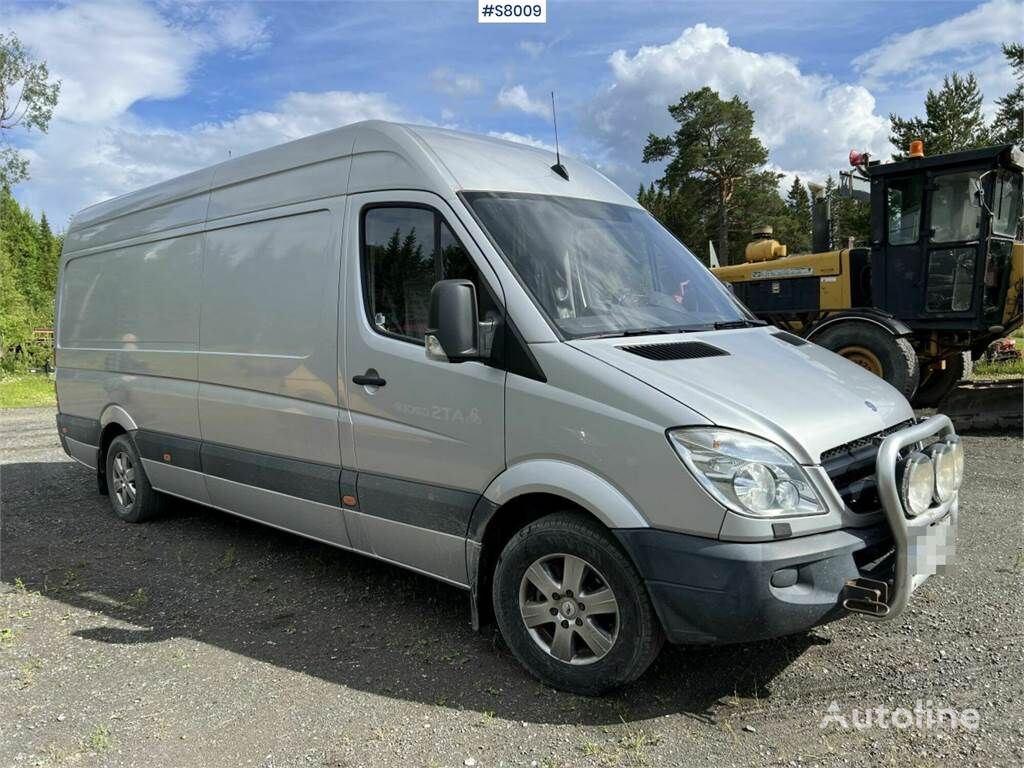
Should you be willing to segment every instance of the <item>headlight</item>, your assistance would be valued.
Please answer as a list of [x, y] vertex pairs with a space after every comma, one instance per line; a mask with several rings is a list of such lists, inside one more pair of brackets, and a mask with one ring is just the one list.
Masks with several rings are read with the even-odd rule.
[[929, 447], [929, 454], [934, 466], [934, 498], [936, 502], [942, 503], [950, 499], [956, 491], [956, 474], [955, 459], [952, 446], [944, 442], [938, 442]]
[[789, 454], [771, 442], [743, 433], [715, 428], [680, 428], [667, 433], [671, 443], [685, 464], [705, 489], [726, 507], [741, 514], [765, 518], [823, 513], [827, 511], [803, 469]]
[[935, 475], [932, 460], [926, 455], [919, 452], [911, 453], [904, 463], [901, 481], [901, 495], [906, 510], [910, 516], [917, 516], [926, 511], [931, 505], [935, 489]]

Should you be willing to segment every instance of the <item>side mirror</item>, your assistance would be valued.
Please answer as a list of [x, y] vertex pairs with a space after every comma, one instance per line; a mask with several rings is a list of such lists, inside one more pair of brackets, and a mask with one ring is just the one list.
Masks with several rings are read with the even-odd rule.
[[984, 180], [993, 172], [990, 170], [979, 175], [973, 182], [974, 187], [971, 204], [974, 207], [980, 208], [990, 215], [993, 213], [989, 208], [986, 201], [986, 196], [984, 188]]
[[475, 286], [470, 280], [462, 279], [440, 280], [431, 289], [428, 328], [425, 335], [426, 354], [429, 359], [454, 363], [481, 359], [482, 355], [479, 346], [480, 323], [478, 317], [477, 299]]

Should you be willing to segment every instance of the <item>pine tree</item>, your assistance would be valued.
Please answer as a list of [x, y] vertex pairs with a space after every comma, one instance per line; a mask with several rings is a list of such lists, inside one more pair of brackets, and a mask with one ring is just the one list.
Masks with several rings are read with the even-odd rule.
[[768, 159], [768, 152], [758, 138], [752, 135], [754, 115], [748, 104], [736, 97], [724, 102], [717, 93], [706, 86], [682, 96], [668, 111], [679, 127], [673, 134], [661, 137], [650, 134], [642, 157], [645, 163], [669, 160], [658, 187], [671, 195], [680, 194], [692, 196], [699, 191], [714, 207], [718, 254], [723, 263], [729, 263], [731, 222], [730, 217], [736, 208], [735, 195], [741, 187]]
[[6, 186], [0, 186], [0, 370], [13, 371], [20, 361], [14, 354], [14, 350], [27, 346], [33, 325], [31, 308], [22, 291], [23, 281], [16, 250], [20, 238], [16, 232], [20, 229], [21, 209], [14, 200]]
[[983, 97], [973, 72], [964, 77], [955, 72], [945, 78], [941, 89], [937, 92], [929, 89], [925, 101], [925, 118], [915, 117], [906, 119], [894, 114], [890, 114], [891, 130], [890, 142], [898, 149], [893, 155], [894, 160], [903, 160], [912, 140], [923, 140], [926, 153], [933, 155], [965, 150], [985, 146], [990, 142], [990, 136], [982, 112]]
[[870, 203], [840, 195], [834, 178], [830, 175], [826, 181], [824, 195], [831, 200], [831, 239], [833, 248], [847, 248], [851, 242], [855, 246], [865, 246], [870, 240]]
[[37, 279], [42, 295], [48, 300], [49, 308], [52, 313], [53, 301], [55, 295], [61, 247], [61, 242], [52, 232], [45, 211], [40, 215], [39, 228], [39, 240], [38, 245], [40, 252]]
[[992, 127], [992, 139], [994, 143], [1014, 143], [1020, 145], [1024, 144], [1024, 44], [1003, 44], [1002, 50], [1011, 67], [1018, 82], [1015, 88], [1005, 96], [996, 100], [998, 108]]
[[788, 237], [786, 242], [790, 253], [801, 253], [810, 252], [812, 235], [812, 216], [810, 196], [806, 186], [797, 175], [787, 194], [786, 203], [790, 216], [790, 221], [788, 225], [792, 230], [792, 234]]

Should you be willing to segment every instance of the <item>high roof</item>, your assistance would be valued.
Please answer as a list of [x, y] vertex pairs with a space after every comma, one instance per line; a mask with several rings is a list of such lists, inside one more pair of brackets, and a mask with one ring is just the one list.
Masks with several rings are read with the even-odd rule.
[[[68, 231], [70, 250], [93, 247], [117, 240], [198, 224], [276, 205], [379, 189], [414, 189], [431, 191], [449, 199], [461, 190], [489, 190], [560, 195], [635, 205], [634, 201], [599, 172], [571, 158], [561, 158], [569, 173], [568, 182], [551, 170], [556, 155], [551, 151], [498, 139], [438, 128], [367, 120], [245, 155], [88, 207], [74, 217]], [[264, 183], [269, 176], [275, 176], [273, 184]]]

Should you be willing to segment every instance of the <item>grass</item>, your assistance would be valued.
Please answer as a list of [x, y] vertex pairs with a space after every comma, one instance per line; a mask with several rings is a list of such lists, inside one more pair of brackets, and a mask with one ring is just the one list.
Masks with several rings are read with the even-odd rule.
[[102, 725], [97, 725], [93, 732], [83, 739], [83, 747], [90, 751], [97, 753], [103, 753], [108, 751], [112, 748], [112, 744], [109, 727]]
[[54, 382], [52, 378], [44, 374], [24, 374], [20, 375], [0, 375], [0, 408], [11, 408], [56, 405]]
[[1024, 376], [1024, 359], [1012, 361], [986, 362], [979, 361], [975, 363], [973, 369], [974, 375], [983, 377], [994, 376], [998, 377], [1005, 376]]

